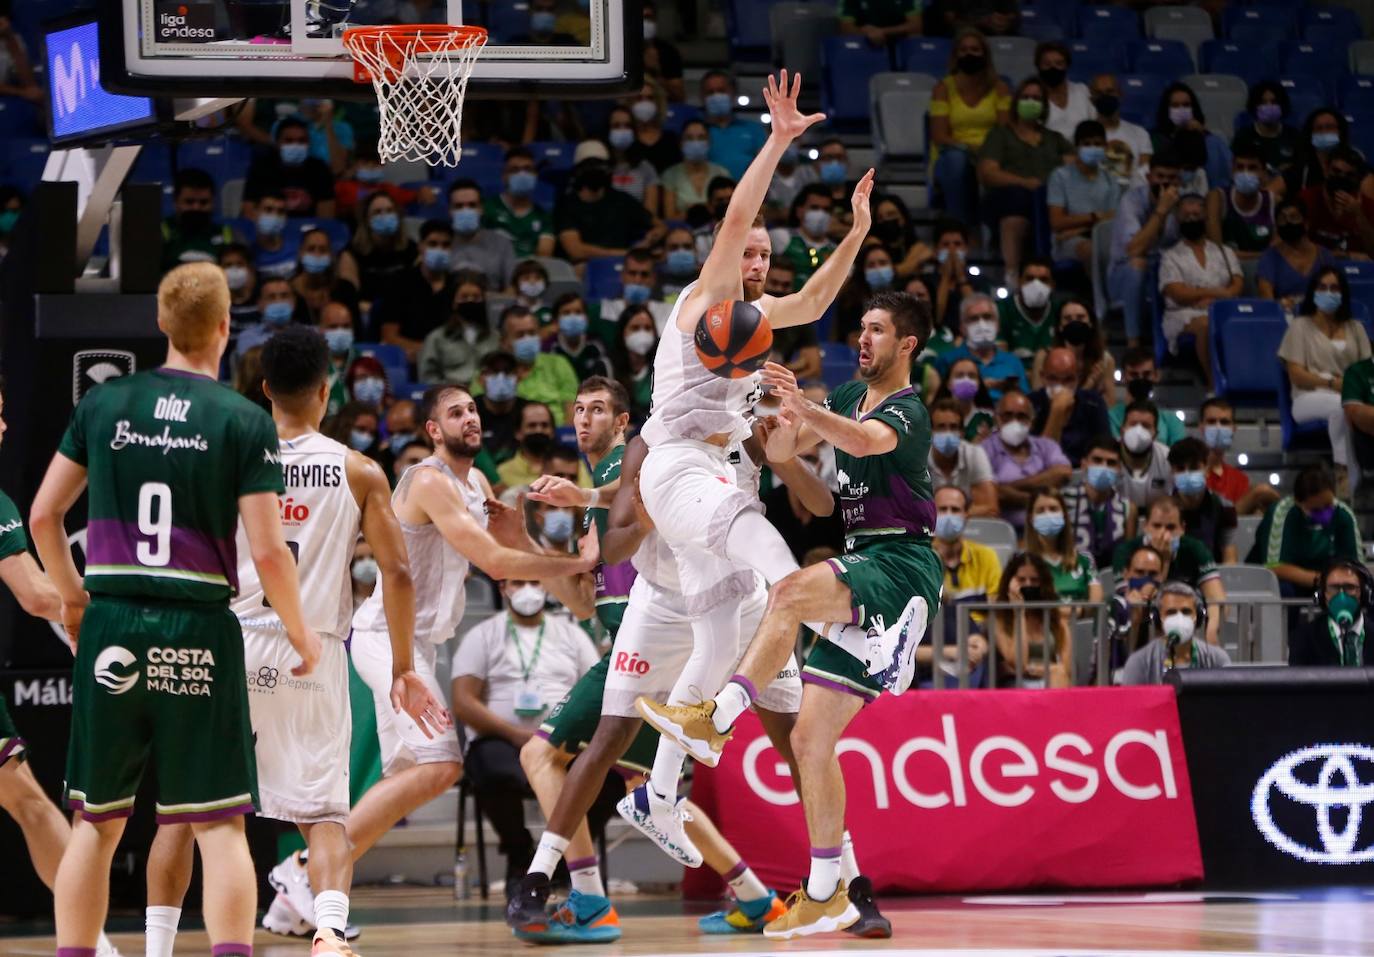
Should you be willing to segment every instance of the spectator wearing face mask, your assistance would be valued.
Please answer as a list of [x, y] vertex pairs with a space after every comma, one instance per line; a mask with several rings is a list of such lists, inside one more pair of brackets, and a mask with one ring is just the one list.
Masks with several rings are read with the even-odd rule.
[[322, 230], [314, 229], [302, 234], [299, 259], [300, 268], [291, 283], [311, 322], [317, 322], [321, 310], [330, 302], [345, 302], [352, 310], [358, 307], [358, 268], [347, 248], [334, 252], [328, 234]]
[[1071, 298], [1061, 305], [1056, 330], [1048, 348], [1036, 352], [1029, 375], [1032, 385], [1038, 386], [1044, 383], [1042, 376], [1046, 357], [1052, 348], [1068, 348], [1076, 356], [1080, 376], [1079, 387], [1097, 391], [1108, 405], [1115, 403], [1116, 389], [1116, 361], [1107, 349], [1102, 331], [1088, 301], [1080, 298]]
[[374, 307], [374, 322], [379, 326], [381, 342], [402, 346], [411, 362], [416, 361], [426, 336], [451, 318], [455, 284], [451, 269], [452, 226], [442, 220], [430, 220], [421, 225], [418, 262], [397, 277], [391, 296]]
[[1037, 255], [1028, 258], [1021, 268], [1018, 287], [1010, 296], [996, 301], [999, 319], [999, 338], [1006, 343], [1007, 349], [1019, 358], [1025, 367], [1029, 365], [1035, 353], [1049, 346], [1055, 330], [1062, 299], [1056, 296], [1051, 260]]
[[658, 341], [655, 318], [646, 306], [629, 306], [622, 311], [617, 322], [617, 330], [612, 348], [612, 364], [618, 375], [618, 379], [630, 395], [631, 422], [639, 426], [648, 419], [652, 398], [653, 361]]
[[1267, 176], [1263, 161], [1258, 150], [1253, 147], [1240, 147], [1232, 151], [1231, 188], [1216, 187], [1207, 194], [1207, 237], [1215, 244], [1225, 244], [1235, 249], [1240, 260], [1258, 259], [1272, 244], [1276, 228], [1275, 207], [1277, 201], [1273, 193], [1263, 186]]
[[1018, 607], [1024, 603], [1058, 602], [1060, 598], [1054, 586], [1053, 570], [1042, 558], [1026, 552], [1019, 552], [1010, 558], [1000, 580], [996, 601], [1007, 609], [994, 612], [994, 635], [997, 647], [997, 686], [1027, 688], [1066, 687], [1070, 685], [1073, 654], [1067, 609], [1026, 608]]
[[386, 299], [393, 291], [399, 278], [417, 259], [419, 247], [402, 232], [401, 209], [391, 196], [384, 192], [372, 193], [363, 203], [359, 220], [348, 249], [356, 263], [360, 282], [359, 296], [362, 301], [372, 303]]
[[734, 111], [736, 105], [737, 91], [734, 79], [730, 74], [719, 70], [710, 70], [701, 78], [700, 89], [704, 112], [710, 135], [710, 160], [726, 169], [731, 177], [737, 180], [743, 175], [749, 164], [763, 147], [767, 134], [765, 127], [756, 120], [736, 117]]
[[289, 279], [296, 273], [301, 234], [296, 230], [287, 230], [286, 206], [284, 196], [278, 191], [266, 191], [255, 205], [255, 211], [251, 217], [244, 214], [252, 223], [252, 234], [248, 239], [250, 254], [255, 267], [261, 277], [276, 277]]
[[1167, 461], [1168, 447], [1156, 439], [1160, 416], [1158, 408], [1148, 401], [1134, 401], [1126, 407], [1121, 437], [1121, 454], [1123, 469], [1120, 488], [1125, 498], [1138, 509], [1143, 508], [1158, 496], [1167, 493], [1171, 484], [1171, 472]]
[[361, 223], [360, 208], [370, 197], [381, 195], [391, 200], [393, 206], [406, 207], [412, 205], [429, 206], [438, 195], [432, 186], [425, 185], [415, 189], [409, 189], [386, 180], [384, 168], [378, 154], [377, 141], [373, 140], [360, 145], [348, 175], [341, 175], [335, 182], [336, 213], [342, 220]]
[[975, 28], [958, 30], [953, 39], [947, 74], [933, 89], [929, 113], [932, 178], [937, 188], [937, 205], [952, 219], [965, 223], [972, 220], [977, 197], [976, 156], [992, 129], [1010, 122], [1011, 90], [998, 74], [985, 36]]
[[[870, 237], [884, 245], [892, 255], [896, 274], [900, 277], [911, 277], [935, 258], [934, 249], [919, 238], [909, 210], [901, 198], [893, 194], [887, 195], [879, 194], [872, 197], [873, 224], [870, 230]], [[928, 294], [927, 299], [933, 298]]]
[[[350, 567], [350, 574], [352, 589], [352, 603], [354, 611], [373, 593], [379, 573], [378, 565], [367, 542], [361, 538], [354, 548], [353, 557]], [[392, 486], [396, 484], [393, 479]]]
[[705, 262], [709, 257], [715, 238], [718, 225], [722, 223], [727, 212], [736, 184], [734, 180], [728, 177], [720, 177], [711, 181], [707, 188], [707, 201], [705, 207], [694, 207], [688, 214], [688, 222], [692, 225], [696, 244], [696, 254], [698, 261]]
[[960, 305], [961, 327], [964, 343], [940, 356], [941, 369], [950, 370], [955, 362], [969, 357], [978, 364], [983, 382], [992, 398], [997, 400], [1005, 390], [1014, 389], [1024, 393], [1029, 392], [1029, 385], [1021, 359], [999, 347], [999, 321], [995, 300], [986, 294], [975, 293], [964, 298]]
[[1049, 350], [1042, 369], [1043, 386], [1028, 395], [1036, 413], [1031, 433], [1054, 440], [1075, 467], [1079, 465], [1094, 438], [1109, 429], [1106, 404], [1097, 390], [1081, 388], [1078, 359], [1071, 348], [1060, 347]]
[[1056, 491], [1041, 489], [1031, 495], [1027, 510], [1027, 523], [1024, 536], [1024, 546], [1027, 553], [1040, 557], [1051, 568], [1056, 594], [1064, 601], [1102, 601], [1103, 590], [1098, 578], [1097, 566], [1091, 554], [1079, 548], [1075, 531], [1068, 523], [1065, 501]]
[[1128, 189], [1122, 196], [1117, 215], [1113, 219], [1108, 291], [1112, 302], [1122, 304], [1128, 347], [1135, 347], [1141, 344], [1145, 283], [1151, 261], [1157, 261], [1161, 249], [1173, 244], [1179, 236], [1175, 211], [1180, 195], [1181, 163], [1171, 146], [1155, 153], [1145, 183]]
[[1268, 508], [1257, 532], [1254, 545], [1245, 559], [1248, 564], [1262, 564], [1271, 569], [1279, 579], [1282, 592], [1286, 597], [1308, 597], [1320, 586], [1320, 573], [1333, 558], [1361, 562], [1364, 551], [1355, 514], [1348, 505], [1336, 499], [1334, 478], [1323, 465], [1306, 467], [1296, 478], [1291, 495], [1281, 498]]
[[502, 191], [485, 199], [482, 221], [486, 228], [504, 236], [511, 242], [514, 256], [521, 258], [536, 256], [550, 257], [554, 254], [555, 242], [552, 217], [548, 211], [538, 206], [532, 198], [538, 184], [537, 169], [533, 154], [527, 148], [516, 146], [507, 151], [502, 173]]
[[1117, 440], [1107, 433], [1101, 433], [1091, 441], [1082, 460], [1082, 481], [1064, 487], [1062, 494], [1067, 522], [1073, 530], [1078, 548], [1091, 556], [1098, 567], [1110, 567], [1117, 545], [1127, 538], [1128, 525], [1132, 517], [1130, 504], [1118, 492], [1121, 470], [1121, 458]]
[[588, 331], [589, 326], [587, 305], [579, 293], [569, 292], [559, 297], [553, 305], [553, 317], [557, 332], [553, 348], [554, 353], [563, 357], [572, 365], [579, 381], [595, 376], [611, 376], [610, 363], [607, 351], [603, 343], [589, 336]]
[[1150, 134], [1144, 128], [1121, 117], [1121, 102], [1119, 81], [1114, 74], [1097, 74], [1092, 80], [1090, 88], [1096, 120], [1102, 124], [1106, 137], [1106, 158], [1103, 169], [1116, 180], [1123, 190], [1131, 187], [1136, 171], [1149, 168], [1153, 150]]
[[1201, 440], [1187, 436], [1169, 450], [1168, 462], [1173, 472], [1174, 494], [1179, 504], [1186, 534], [1202, 542], [1219, 564], [1235, 564], [1239, 559], [1234, 541], [1237, 524], [1236, 508], [1206, 487], [1207, 448]]
[[977, 517], [996, 517], [999, 513], [996, 484], [987, 454], [981, 447], [964, 438], [963, 416], [957, 401], [949, 398], [935, 401], [930, 407], [932, 438], [929, 460], [932, 487], [956, 486], [964, 496], [966, 514]]
[[[969, 499], [958, 486], [946, 485], [935, 489], [933, 500], [936, 510], [936, 526], [932, 546], [944, 564], [944, 583], [942, 597], [944, 628], [944, 666], [949, 667], [958, 662], [957, 634], [958, 620], [957, 604], [982, 604], [992, 601], [997, 592], [1001, 577], [1001, 567], [996, 553], [990, 547], [964, 538], [969, 505]], [[987, 612], [969, 610], [968, 659], [971, 687], [982, 687], [986, 680], [981, 666], [987, 655]], [[918, 679], [933, 679], [934, 654], [931, 642], [927, 641], [916, 652]], [[957, 682], [945, 681], [947, 685], [957, 686]]]
[[1233, 250], [1207, 238], [1206, 204], [1202, 196], [1190, 195], [1180, 199], [1177, 210], [1180, 241], [1162, 253], [1159, 276], [1159, 287], [1164, 299], [1162, 328], [1171, 352], [1177, 354], [1179, 337], [1185, 332], [1194, 335], [1194, 348], [1210, 392], [1212, 384], [1212, 372], [1208, 334], [1208, 308], [1214, 302], [1238, 297], [1245, 283], [1239, 260]]
[[[1131, 554], [1142, 545], [1151, 545], [1164, 559], [1163, 577], [1181, 579], [1204, 593], [1209, 601], [1224, 601], [1225, 597], [1216, 562], [1209, 548], [1202, 542], [1186, 534], [1178, 501], [1169, 495], [1161, 495], [1153, 500], [1145, 511], [1143, 531], [1118, 546], [1113, 559], [1114, 573], [1121, 575]], [[1208, 641], [1215, 642], [1217, 620], [1209, 625]]]
[[1268, 174], [1283, 174], [1293, 166], [1301, 151], [1301, 135], [1298, 129], [1288, 124], [1291, 106], [1287, 91], [1280, 82], [1270, 79], [1251, 85], [1247, 101], [1246, 113], [1253, 121], [1251, 125], [1243, 126], [1235, 132], [1231, 145], [1233, 154], [1243, 150], [1252, 151], [1260, 157]]
[[240, 358], [251, 349], [261, 346], [277, 331], [293, 321], [298, 305], [297, 297], [290, 283], [282, 278], [269, 278], [260, 283], [258, 302], [259, 321], [244, 328], [239, 334], [236, 347], [237, 354]]
[[660, 176], [684, 158], [678, 134], [664, 128], [664, 122], [669, 110], [669, 100], [678, 103], [685, 102], [680, 75], [672, 81], [675, 91], [668, 91], [662, 81], [649, 74], [639, 92], [631, 98], [630, 109], [635, 125], [636, 143], [646, 159], [651, 163]]
[[1327, 176], [1330, 159], [1337, 148], [1350, 146], [1349, 123], [1341, 111], [1331, 108], [1320, 108], [1309, 112], [1298, 138], [1298, 151], [1293, 164], [1284, 172], [1285, 196], [1296, 196], [1311, 187], [1320, 185]]
[[500, 348], [500, 338], [489, 325], [483, 273], [465, 271], [454, 278], [454, 290], [451, 311], [446, 323], [428, 334], [420, 351], [417, 367], [420, 382], [428, 384], [472, 382], [484, 357]]
[[246, 246], [239, 243], [231, 243], [220, 248], [217, 262], [223, 271], [230, 294], [231, 350], [235, 344], [238, 336], [244, 329], [260, 320], [258, 278], [257, 272], [252, 266], [249, 252]]
[[639, 242], [650, 245], [660, 240], [666, 230], [644, 207], [625, 194], [612, 188], [608, 151], [603, 143], [587, 139], [576, 148], [570, 189], [560, 199], [554, 215], [555, 232], [564, 257], [575, 263], [581, 263], [590, 258], [623, 255]]
[[661, 188], [657, 171], [637, 147], [633, 116], [628, 108], [618, 106], [613, 108], [608, 118], [607, 141], [610, 149], [612, 186], [639, 202], [652, 214], [657, 215], [661, 209]]
[[1308, 219], [1310, 235], [1316, 242], [1342, 258], [1368, 258], [1374, 254], [1374, 180], [1362, 155], [1351, 146], [1337, 146], [1329, 151], [1326, 160], [1326, 176], [1321, 184], [1309, 186], [1299, 194], [1309, 212]]
[[830, 188], [818, 183], [803, 188], [792, 203], [790, 219], [793, 235], [781, 255], [793, 264], [796, 274], [796, 288], [800, 289], [811, 276], [829, 257], [836, 247], [829, 235], [832, 217], [833, 201]]
[[353, 315], [344, 303], [328, 303], [321, 312], [318, 327], [326, 342], [329, 355], [329, 397], [325, 416], [334, 415], [349, 398], [344, 380], [347, 369], [359, 355], [354, 348], [355, 332]]
[[[570, 420], [572, 403], [575, 399], [579, 380], [570, 362], [562, 355], [542, 351], [537, 322], [532, 314], [524, 307], [513, 305], [503, 311], [500, 324], [501, 333], [500, 348], [514, 356], [516, 362], [517, 396], [530, 402], [544, 403], [552, 410], [555, 425], [561, 425]], [[482, 394], [483, 384], [479, 381], [473, 383], [470, 390], [474, 397]]]
[[538, 402], [522, 402], [519, 407], [519, 422], [514, 434], [516, 446], [515, 454], [501, 463], [498, 468], [501, 484], [509, 489], [526, 486], [542, 474], [545, 455], [553, 445], [554, 423], [551, 411], [548, 406]]
[[[1107, 622], [1107, 633], [1099, 639], [1107, 642], [1107, 667], [1109, 674], [1116, 675], [1130, 655], [1150, 641], [1150, 608], [1163, 581], [1164, 557], [1150, 545], [1142, 545], [1132, 551], [1125, 569], [1125, 575], [1117, 581], [1114, 593], [1108, 605]], [[1098, 653], [1094, 653], [1091, 682], [1097, 684]]]
[[597, 313], [601, 321], [614, 321], [627, 306], [646, 306], [654, 317], [657, 328], [661, 331], [672, 312], [672, 305], [666, 302], [661, 295], [656, 295], [655, 257], [645, 247], [627, 250], [621, 272], [622, 293], [620, 297], [600, 300]]
[[1183, 191], [1205, 194], [1210, 185], [1225, 185], [1229, 180], [1231, 161], [1230, 149], [1225, 140], [1207, 128], [1205, 115], [1200, 102], [1192, 88], [1183, 82], [1173, 82], [1163, 91], [1157, 105], [1153, 138], [1156, 156], [1165, 150], [1166, 144], [1171, 145], [1189, 162], [1185, 164], [1193, 173], [1191, 182], [1185, 182]]
[[835, 136], [822, 141], [817, 148], [818, 152], [816, 163], [820, 184], [828, 188], [832, 199], [832, 215], [830, 234], [837, 242], [841, 241], [852, 225], [852, 217], [849, 200], [855, 183], [850, 177], [850, 163], [848, 151], [843, 142]]
[[1372, 611], [1368, 603], [1374, 584], [1367, 566], [1342, 559], [1333, 559], [1325, 568], [1317, 593], [1317, 601], [1321, 614], [1305, 623], [1290, 635], [1288, 665], [1293, 666], [1320, 667], [1374, 667], [1374, 641], [1368, 641], [1366, 615]]
[[350, 365], [345, 373], [345, 383], [351, 400], [360, 403], [378, 412], [383, 412], [389, 407], [391, 400], [391, 392], [385, 369], [374, 356], [359, 356]]
[[692, 120], [684, 124], [681, 135], [681, 161], [664, 171], [662, 176], [664, 217], [669, 220], [684, 220], [693, 207], [707, 205], [709, 185], [717, 179], [728, 179], [730, 175], [726, 168], [709, 160], [710, 140], [707, 125], [702, 120]]
[[209, 174], [200, 169], [187, 167], [178, 171], [173, 184], [173, 216], [162, 223], [162, 267], [165, 272], [181, 263], [194, 262], [216, 262], [221, 248], [233, 242], [233, 234], [227, 225], [214, 223], [216, 206], [215, 185]]
[[1287, 199], [1277, 205], [1275, 213], [1275, 242], [1259, 257], [1256, 274], [1257, 295], [1264, 299], [1277, 300], [1290, 318], [1295, 315], [1310, 282], [1318, 270], [1335, 265], [1336, 261], [1329, 250], [1313, 242], [1306, 229], [1306, 206], [1299, 199]]
[[[1126, 661], [1121, 674], [1121, 685], [1146, 685], [1163, 684], [1168, 672], [1178, 669], [1205, 669], [1226, 667], [1231, 663], [1228, 654], [1221, 648], [1200, 640], [1198, 634], [1206, 606], [1192, 587], [1182, 582], [1167, 580], [1160, 590], [1151, 621], [1154, 639], [1137, 651]], [[1206, 616], [1209, 626], [1211, 616]]]
[[[685, 286], [696, 279], [701, 270], [696, 251], [696, 239], [692, 231], [686, 227], [678, 226], [669, 229], [664, 239], [664, 257], [661, 267], [661, 288], [664, 298], [675, 300]], [[609, 321], [611, 317], [607, 317], [604, 321]]]
[[1081, 122], [1094, 120], [1095, 113], [1089, 89], [1085, 84], [1069, 80], [1068, 72], [1073, 61], [1068, 46], [1057, 39], [1038, 43], [1034, 56], [1037, 75], [1044, 87], [1047, 99], [1048, 112], [1045, 123], [1046, 128], [1056, 132], [1066, 140], [1074, 140], [1076, 130]]
[[862, 318], [867, 303], [875, 293], [892, 289], [896, 278], [892, 253], [880, 244], [872, 244], [862, 250], [851, 274], [835, 299], [835, 312], [833, 329], [835, 336], [857, 350]]
[[981, 443], [996, 427], [995, 403], [983, 382], [978, 363], [969, 356], [950, 362], [948, 375], [936, 396], [937, 400], [949, 398], [958, 404], [964, 420], [964, 438], [970, 442]]
[[1206, 399], [1199, 411], [1199, 435], [1208, 450], [1206, 469], [1207, 487], [1226, 501], [1234, 504], [1239, 515], [1262, 513], [1266, 508], [1280, 497], [1278, 492], [1265, 483], [1252, 487], [1248, 476], [1227, 461], [1227, 454], [1234, 440], [1235, 426], [1234, 412], [1228, 401], [1220, 397]]
[[[811, 323], [773, 330], [773, 360], [786, 366], [799, 381], [819, 378], [822, 370], [821, 353], [815, 324]], [[776, 259], [771, 261], [765, 281], [764, 293], [777, 297], [784, 297], [793, 293], [795, 270], [787, 259]]]
[[517, 265], [512, 275], [512, 285], [514, 289], [514, 303], [530, 310], [539, 322], [541, 337], [548, 341], [554, 334], [553, 313], [547, 298], [549, 287], [549, 278], [545, 267], [537, 260], [526, 260]]
[[324, 422], [322, 430], [327, 436], [348, 445], [353, 450], [370, 456], [377, 446], [380, 419], [375, 405], [358, 400], [352, 400], [345, 404], [337, 414]]
[[334, 175], [328, 163], [311, 155], [309, 126], [299, 117], [288, 117], [277, 123], [275, 134], [275, 148], [258, 156], [247, 171], [241, 215], [247, 218], [256, 218], [256, 202], [264, 195], [280, 194], [285, 202], [285, 211], [288, 216], [308, 216], [330, 219], [335, 216]]
[[1097, 224], [1112, 219], [1120, 199], [1121, 187], [1106, 165], [1106, 133], [1101, 123], [1094, 119], [1085, 119], [1072, 132], [1075, 154], [1072, 160], [1052, 172], [1047, 183], [1047, 210], [1053, 237], [1052, 255], [1056, 259], [1076, 259], [1087, 269], [1091, 268], [1092, 249], [1091, 236]]
[[[1131, 403], [1153, 401], [1154, 388], [1159, 382], [1160, 374], [1151, 349], [1140, 347], [1127, 350], [1122, 360], [1123, 380], [1127, 394], [1125, 399], [1111, 406], [1108, 413], [1112, 433], [1120, 438], [1127, 409]], [[1156, 440], [1169, 447], [1187, 433], [1182, 416], [1175, 410], [1158, 407], [1159, 411]]]
[[840, 7], [840, 30], [842, 34], [856, 34], [864, 36], [873, 47], [882, 47], [896, 43], [909, 36], [919, 36], [922, 31], [922, 0], [842, 0]]
[[474, 270], [486, 275], [488, 288], [496, 292], [508, 291], [516, 260], [512, 242], [504, 233], [482, 227], [483, 207], [482, 189], [473, 179], [458, 179], [449, 188], [449, 209], [453, 238], [451, 249], [451, 271]]
[[997, 407], [997, 431], [981, 442], [995, 477], [1002, 516], [1020, 532], [1025, 522], [1025, 509], [1034, 492], [1043, 489], [1058, 489], [1069, 480], [1073, 468], [1056, 442], [1050, 439], [1029, 434], [1034, 409], [1025, 395], [1016, 391], [1008, 391], [999, 401]]
[[983, 279], [970, 274], [967, 264], [969, 241], [969, 230], [963, 223], [949, 219], [941, 219], [936, 222], [934, 229], [935, 255], [925, 263], [919, 275], [931, 292], [934, 326], [932, 333], [932, 343], [941, 337], [952, 345], [954, 336], [959, 334], [959, 312], [962, 300], [976, 292], [985, 291]]
[[785, 225], [792, 202], [803, 187], [820, 182], [819, 172], [815, 163], [802, 163], [800, 147], [794, 142], [786, 147], [772, 178], [764, 205], [764, 215], [769, 226]]
[[483, 387], [480, 395], [475, 398], [482, 425], [482, 447], [500, 464], [516, 453], [522, 412], [525, 402], [516, 395], [517, 383], [515, 358], [507, 352], [496, 351], [487, 354], [482, 360], [478, 375]]

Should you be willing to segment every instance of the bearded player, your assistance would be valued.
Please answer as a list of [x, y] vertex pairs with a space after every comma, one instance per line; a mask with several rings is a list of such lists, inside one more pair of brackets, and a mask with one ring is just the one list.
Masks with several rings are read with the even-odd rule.
[[928, 306], [903, 293], [883, 293], [870, 300], [861, 322], [859, 380], [837, 387], [823, 407], [805, 398], [789, 370], [770, 362], [763, 373], [781, 402], [780, 424], [768, 441], [768, 458], [786, 459], [825, 440], [834, 445], [846, 535], [846, 552], [839, 558], [795, 572], [773, 588], [766, 615], [740, 667], [739, 674], [716, 698], [696, 705], [666, 706], [641, 698], [641, 704], [665, 733], [681, 728], [677, 741], [695, 757], [713, 764], [729, 737], [729, 728], [750, 703], [752, 683], [769, 677], [791, 652], [798, 626], [809, 620], [835, 621], [845, 617], [869, 627], [872, 640], [856, 651], [831, 641], [819, 641], [803, 671], [805, 690], [800, 717], [790, 736], [800, 772], [800, 790], [812, 846], [810, 876], [791, 901], [788, 913], [765, 928], [766, 937], [786, 938], [843, 929], [859, 919], [841, 875], [841, 840], [844, 828], [844, 783], [836, 751], [841, 734], [858, 711], [885, 689], [899, 695], [909, 687], [914, 674], [916, 648], [939, 605], [944, 565], [930, 546], [935, 516], [927, 465], [931, 434], [928, 414], [910, 384], [910, 368], [931, 334]]

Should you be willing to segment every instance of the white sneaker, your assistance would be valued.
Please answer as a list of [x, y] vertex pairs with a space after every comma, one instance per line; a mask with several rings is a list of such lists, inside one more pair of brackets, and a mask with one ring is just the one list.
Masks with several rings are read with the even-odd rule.
[[306, 937], [313, 933], [314, 927], [297, 912], [286, 895], [280, 891], [274, 899], [262, 919], [262, 927], [272, 933], [285, 936]]
[[869, 638], [870, 649], [867, 672], [892, 694], [901, 694], [908, 690], [914, 680], [916, 651], [926, 633], [929, 615], [929, 607], [924, 597], [916, 596], [909, 601], [896, 623], [880, 632], [870, 631]]
[[691, 819], [683, 806], [683, 800], [670, 801], [655, 794], [647, 781], [628, 794], [617, 805], [617, 810], [624, 819], [655, 842], [671, 857], [688, 867], [701, 867], [703, 860], [702, 855], [685, 833], [684, 822]]
[[121, 957], [121, 953], [102, 930], [99, 937], [96, 950], [96, 957]]
[[301, 859], [301, 853], [297, 851], [279, 863], [269, 872], [268, 879], [271, 886], [287, 899], [292, 909], [308, 923], [309, 929], [313, 931], [316, 925], [314, 918], [314, 894], [311, 888], [306, 864]]

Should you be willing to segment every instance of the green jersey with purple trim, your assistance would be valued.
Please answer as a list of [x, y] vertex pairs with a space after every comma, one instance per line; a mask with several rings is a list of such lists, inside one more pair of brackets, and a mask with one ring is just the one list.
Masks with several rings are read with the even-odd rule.
[[867, 542], [890, 535], [914, 540], [928, 545], [936, 522], [928, 464], [931, 439], [929, 413], [909, 386], [883, 399], [875, 408], [861, 414], [859, 409], [867, 394], [866, 383], [851, 380], [833, 390], [825, 404], [832, 412], [858, 421], [877, 419], [894, 428], [898, 445], [886, 454], [856, 457], [836, 448], [835, 453], [847, 552], [861, 547]]
[[87, 469], [89, 490], [85, 584], [90, 593], [224, 604], [237, 590], [235, 537], [239, 497], [252, 493], [284, 491], [278, 436], [270, 416], [255, 404], [207, 377], [166, 368], [114, 380], [91, 391], [76, 409], [58, 452]]
[[[603, 562], [598, 564], [594, 570], [596, 615], [608, 634], [613, 637], [620, 626], [628, 600], [629, 593], [637, 574], [629, 559], [620, 563], [608, 566]], [[613, 448], [597, 466], [592, 475], [594, 487], [600, 488], [617, 481], [620, 477], [626, 445], [622, 444]], [[583, 533], [593, 521], [600, 537], [604, 538], [609, 524], [609, 508], [590, 508], [584, 511]]]
[[11, 498], [3, 492], [0, 492], [0, 560], [26, 552], [28, 547], [28, 541], [21, 513]]

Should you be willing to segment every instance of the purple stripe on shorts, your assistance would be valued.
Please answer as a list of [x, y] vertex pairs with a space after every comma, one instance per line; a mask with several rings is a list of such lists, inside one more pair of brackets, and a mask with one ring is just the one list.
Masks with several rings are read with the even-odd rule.
[[252, 957], [254, 947], [250, 944], [234, 943], [220, 943], [212, 946], [212, 957]]
[[97, 948], [76, 947], [57, 947], [56, 950], [57, 957], [94, 957]]
[[0, 747], [0, 765], [3, 765], [11, 757], [23, 751], [26, 745], [25, 740], [16, 736], [5, 741], [3, 747]]
[[599, 862], [596, 856], [589, 857], [566, 861], [567, 868], [570, 872], [597, 867]]
[[842, 852], [842, 846], [834, 847], [812, 847], [809, 855], [813, 858], [828, 859], [840, 857]]
[[734, 880], [746, 872], [749, 869], [745, 862], [741, 860], [727, 872], [723, 876], [724, 880], [728, 882]]
[[245, 803], [215, 810], [169, 814], [158, 811], [156, 818], [158, 824], [194, 823], [205, 822], [254, 813], [255, 807], [250, 801]]
[[870, 702], [878, 697], [878, 692], [866, 694], [852, 687], [815, 674], [811, 672], [803, 670], [800, 680], [804, 683], [809, 683], [828, 688], [835, 691], [859, 697], [866, 702]]
[[551, 741], [551, 732], [546, 731], [542, 728], [539, 728], [532, 735], [547, 741]]
[[758, 692], [756, 688], [748, 678], [742, 675], [736, 674], [729, 679], [729, 683], [735, 683], [742, 687], [745, 691], [750, 702], [757, 698]]
[[120, 818], [126, 818], [132, 815], [134, 809], [132, 805], [128, 807], [111, 810], [106, 812], [97, 813], [85, 812], [83, 801], [72, 799], [67, 802], [70, 810], [81, 815], [84, 820], [91, 823], [99, 823]]

